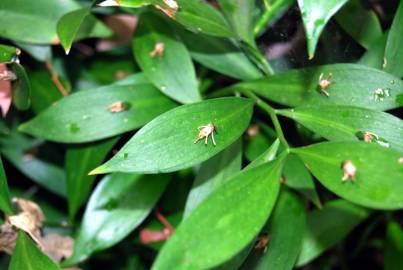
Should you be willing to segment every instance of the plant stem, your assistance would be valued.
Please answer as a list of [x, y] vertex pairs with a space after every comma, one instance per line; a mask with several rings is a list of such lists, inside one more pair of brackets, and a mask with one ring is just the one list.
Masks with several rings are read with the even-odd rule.
[[67, 96], [68, 94], [68, 93], [65, 89], [63, 85], [60, 81], [50, 62], [47, 60], [45, 60], [45, 67], [46, 67], [48, 71], [51, 76], [51, 78], [58, 90], [62, 95], [63, 96]]
[[275, 13], [278, 11], [278, 7], [283, 4], [280, 2], [282, 1], [276, 1], [274, 4], [270, 5], [269, 3], [265, 2], [264, 4], [265, 8], [264, 12], [257, 22], [253, 30], [254, 34], [255, 37], [259, 36], [262, 32], [264, 28], [268, 25], [273, 18], [273, 14], [275, 17]]
[[272, 121], [278, 137], [279, 137], [280, 141], [286, 149], [288, 152], [290, 148], [290, 147], [285, 137], [279, 121], [276, 113], [275, 109], [261, 99], [250, 91], [246, 90], [239, 90], [241, 93], [253, 99], [259, 107], [266, 111], [270, 117]]

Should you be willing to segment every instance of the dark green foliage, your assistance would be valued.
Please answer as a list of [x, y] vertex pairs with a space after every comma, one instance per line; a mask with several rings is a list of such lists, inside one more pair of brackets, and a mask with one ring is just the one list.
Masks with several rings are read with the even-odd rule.
[[[77, 266], [83, 269], [111, 269], [122, 270], [145, 269], [288, 270], [300, 267], [311, 269], [402, 269], [403, 250], [403, 123], [399, 114], [403, 101], [403, 1], [317, 0], [62, 0], [0, 0], [0, 106], [4, 115], [0, 123], [0, 205], [1, 212], [0, 248], [13, 254], [0, 255], [0, 268], [43, 270]], [[48, 246], [44, 239], [52, 234], [72, 237], [75, 247]], [[46, 216], [44, 221], [19, 204], [13, 197], [21, 197], [38, 204]]]

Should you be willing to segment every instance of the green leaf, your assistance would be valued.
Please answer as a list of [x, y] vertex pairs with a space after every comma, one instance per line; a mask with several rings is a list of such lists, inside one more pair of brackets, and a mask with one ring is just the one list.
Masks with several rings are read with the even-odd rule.
[[313, 202], [317, 207], [321, 207], [321, 203], [319, 197], [317, 193], [313, 179], [310, 173], [300, 158], [294, 154], [290, 154], [287, 159], [284, 165], [283, 171], [283, 175], [285, 178], [285, 184], [289, 187], [297, 191], [302, 194]]
[[373, 43], [380, 38], [383, 34], [381, 25], [375, 12], [371, 10], [364, 8], [362, 4], [359, 0], [354, 0], [352, 1], [348, 1], [344, 7], [335, 15], [335, 18], [342, 28], [351, 36], [362, 46], [366, 49], [369, 49]]
[[183, 25], [190, 30], [210, 35], [224, 37], [233, 37], [234, 34], [229, 27], [223, 15], [219, 11], [209, 4], [203, 1], [195, 0], [176, 0], [179, 6], [179, 9], [176, 13], [176, 21]]
[[295, 120], [314, 132], [329, 140], [343, 141], [344, 140], [363, 140], [363, 134], [366, 132], [373, 134], [373, 141], [383, 145], [393, 147], [403, 152], [403, 121], [400, 119], [390, 114], [357, 107], [345, 106], [339, 106], [325, 105], [327, 106], [304, 107], [288, 110], [283, 110], [277, 111], [277, 113]]
[[401, 1], [396, 12], [387, 40], [385, 51], [385, 65], [384, 70], [400, 78], [403, 78], [403, 71], [401, 67], [401, 63], [403, 62], [403, 49], [402, 51], [403, 43], [403, 37], [401, 31], [403, 27], [403, 4]]
[[280, 143], [279, 139], [276, 139], [269, 148], [265, 151], [249, 164], [247, 165], [245, 169], [249, 169], [254, 168], [261, 165], [273, 160], [275, 158], [280, 145]]
[[80, 7], [75, 1], [71, 0], [58, 1], [38, 0], [33, 1], [29, 0], [2, 0], [0, 4], [0, 36], [18, 41], [37, 44], [48, 44], [57, 42], [56, 26], [57, 22], [64, 14]]
[[252, 242], [235, 255], [228, 260], [218, 266], [211, 268], [211, 270], [232, 270], [243, 269], [242, 266], [251, 251], [252, 248], [254, 243]]
[[251, 130], [256, 129], [256, 134], [252, 134], [246, 138], [246, 144], [244, 148], [244, 152], [245, 156], [248, 161], [252, 161], [259, 157], [275, 140], [277, 136], [276, 132], [270, 127], [263, 123], [256, 124], [252, 124], [248, 129]]
[[280, 183], [279, 179], [283, 160], [279, 159], [268, 164], [243, 171], [228, 181], [208, 197], [180, 224], [175, 233], [164, 246], [151, 269], [205, 269], [217, 266], [242, 250], [257, 235], [269, 216], [277, 198]]
[[[14, 128], [5, 136], [0, 136], [0, 153], [15, 167], [19, 170], [27, 177], [31, 179], [36, 183], [48, 190], [62, 197], [66, 197], [66, 176], [64, 170], [58, 166], [51, 163], [46, 162], [35, 156], [36, 153], [43, 142], [40, 140], [30, 138], [18, 132]], [[49, 154], [54, 156], [55, 158], [56, 152], [50, 150]]]
[[[349, 105], [367, 108], [377, 110], [386, 110], [397, 108], [396, 98], [399, 94], [403, 94], [403, 81], [387, 73], [371, 68], [354, 64], [335, 64], [294, 70], [283, 73], [276, 74], [265, 78], [248, 82], [243, 82], [233, 85], [228, 89], [241, 91], [244, 89], [250, 90], [268, 99], [281, 104], [289, 106], [298, 106], [314, 104], [317, 105]], [[319, 78], [322, 73], [326, 77], [332, 74], [330, 81], [331, 83], [326, 90], [329, 94], [329, 98], [321, 92], [318, 84]], [[380, 91], [384, 93], [382, 96], [376, 93]]]
[[386, 240], [385, 244], [384, 255], [384, 270], [396, 270], [400, 269], [403, 264], [403, 231], [402, 227], [398, 223], [394, 221], [390, 221], [387, 226]]
[[[63, 169], [53, 164], [44, 161], [26, 153], [26, 149], [21, 148], [20, 145], [13, 144], [13, 141], [4, 142], [2, 138], [2, 147], [0, 151], [3, 156], [27, 177], [31, 179], [36, 183], [50, 191], [62, 197], [66, 197], [66, 177], [65, 173]], [[28, 139], [23, 137], [15, 142], [19, 143], [23, 140], [28, 141]], [[16, 137], [16, 132], [11, 136]]]
[[148, 215], [163, 192], [169, 181], [169, 176], [163, 175], [154, 175], [144, 176], [132, 174], [126, 174], [116, 173], [104, 177], [98, 185], [92, 194], [84, 214], [83, 220], [75, 244], [73, 256], [63, 265], [70, 265], [75, 264], [87, 258], [93, 253], [110, 247], [119, 242], [136, 228]]
[[192, 188], [189, 193], [186, 204], [184, 214], [185, 218], [201, 203], [205, 200], [205, 198], [226, 182], [232, 176], [236, 173], [241, 170], [242, 160], [241, 141], [239, 140], [222, 151], [222, 152], [203, 163], [200, 168], [194, 181]]
[[1, 158], [0, 159], [0, 210], [4, 212], [5, 214], [9, 215], [13, 214], [13, 210], [12, 208], [10, 196], [7, 181]]
[[[134, 36], [133, 49], [134, 54], [139, 65], [146, 75], [149, 80], [165, 94], [174, 99], [182, 103], [191, 103], [200, 100], [194, 67], [189, 54], [186, 48], [181, 42], [176, 39], [172, 28], [167, 21], [156, 15], [149, 13], [144, 13], [141, 17]], [[157, 54], [153, 55], [155, 49], [158, 44], [163, 44], [161, 55]]]
[[250, 80], [259, 78], [263, 75], [256, 66], [252, 63], [241, 49], [234, 44], [231, 40], [198, 34], [193, 33], [189, 31], [180, 31], [180, 29], [176, 29], [177, 33], [178, 33], [188, 49], [193, 59], [206, 67], [234, 78], [242, 80]]
[[101, 164], [104, 159], [118, 139], [119, 138], [112, 138], [107, 140], [86, 145], [73, 146], [68, 149], [66, 153], [66, 172], [67, 184], [68, 202], [70, 219], [73, 220], [80, 207], [85, 201], [90, 193], [95, 177], [87, 174], [93, 168]]
[[35, 270], [60, 270], [60, 268], [48, 257], [40, 251], [40, 250], [33, 242], [24, 232], [20, 231], [18, 234], [18, 237], [14, 251], [10, 261], [9, 270], [20, 270], [24, 269]]
[[66, 54], [68, 54], [74, 41], [80, 39], [92, 37], [109, 37], [112, 33], [109, 29], [92, 15], [90, 13], [92, 7], [86, 7], [84, 8], [78, 9], [70, 12], [64, 15], [60, 19], [57, 24], [57, 32], [60, 42], [65, 50]]
[[31, 102], [31, 96], [30, 98], [31, 92], [30, 83], [27, 75], [23, 66], [18, 63], [14, 62], [10, 65], [13, 72], [14, 72], [17, 78], [17, 79], [12, 82], [12, 100], [17, 109], [21, 110], [25, 110], [29, 109]]
[[[268, 231], [267, 231], [269, 239], [267, 250], [262, 252], [261, 250], [255, 251], [251, 254], [249, 259], [246, 263], [244, 269], [251, 269], [264, 270], [266, 269], [291, 270], [296, 262], [299, 253], [301, 249], [303, 235], [304, 233], [306, 216], [304, 203], [298, 196], [288, 189], [282, 189], [272, 214], [269, 220]], [[290, 224], [290, 226], [285, 226], [285, 224]]]
[[[109, 137], [129, 131], [140, 127], [158, 115], [165, 111], [174, 107], [175, 103], [170, 100], [149, 84], [116, 86], [112, 85], [86, 91], [81, 91], [64, 98], [47, 109], [31, 120], [19, 126], [19, 130], [35, 136], [58, 142], [73, 143], [77, 143], [88, 142]], [[117, 102], [122, 102], [124, 110], [120, 112], [110, 112], [108, 107]]]
[[10, 46], [0, 44], [0, 63], [8, 63], [13, 62], [17, 54], [17, 48]]
[[384, 63], [384, 55], [388, 34], [386, 33], [379, 38], [373, 42], [369, 48], [366, 53], [365, 52], [357, 63], [361, 65], [365, 65], [371, 67], [379, 69], [382, 69], [382, 67]]
[[150, 83], [146, 77], [144, 73], [138, 73], [130, 75], [129, 75], [115, 82], [114, 85], [133, 85], [144, 84], [148, 84]]
[[251, 44], [255, 44], [254, 38], [253, 27], [254, 25], [255, 1], [233, 0], [217, 0], [226, 17], [231, 24], [232, 28], [239, 38]]
[[39, 61], [43, 62], [52, 58], [52, 47], [49, 45], [41, 45], [28, 43], [20, 42], [14, 42], [16, 45], [35, 59]]
[[52, 80], [50, 75], [47, 71], [43, 70], [37, 70], [39, 71], [30, 72], [29, 75], [31, 86], [31, 107], [34, 112], [38, 113], [44, 110], [49, 107], [53, 104], [58, 100], [63, 98], [62, 94], [61, 94]]
[[[350, 201], [370, 208], [381, 209], [398, 209], [403, 208], [403, 185], [400, 184], [403, 177], [402, 163], [398, 160], [402, 157], [402, 152], [370, 143], [362, 142], [346, 142], [329, 142], [317, 144], [307, 147], [300, 148], [292, 150], [301, 157], [316, 178], [328, 189], [343, 198]], [[342, 181], [343, 174], [342, 163], [348, 160], [356, 167], [356, 175], [355, 180]]]
[[[253, 103], [247, 99], [232, 97], [234, 98], [225, 98], [213, 99], [201, 102], [178, 107], [165, 113], [151, 121], [132, 137], [114, 157], [106, 163], [91, 172], [93, 174], [105, 173], [118, 171], [125, 172], [151, 173], [164, 172], [170, 172], [190, 167], [206, 160], [215, 155], [230, 145], [241, 136], [243, 131], [247, 128], [253, 111]], [[213, 145], [212, 138], [208, 138], [208, 143], [206, 146], [203, 141], [195, 142], [199, 133], [198, 128], [209, 124], [210, 123], [216, 126], [215, 136], [216, 146]]]
[[307, 217], [307, 224], [303, 239], [302, 249], [298, 259], [297, 266], [303, 266], [322, 254], [322, 253], [342, 240], [359, 224], [369, 216], [370, 212], [367, 210], [343, 200], [334, 200], [325, 204], [325, 206], [321, 209], [317, 209], [309, 213]]
[[255, 26], [253, 31], [256, 36], [258, 36], [262, 34], [266, 28], [272, 25], [287, 12], [290, 8], [295, 2], [295, 0], [273, 0], [269, 2], [263, 2], [264, 4], [264, 8], [263, 13], [258, 21]]
[[348, 0], [323, 0], [319, 1], [315, 0], [298, 0], [299, 5], [303, 21], [307, 40], [309, 58], [312, 59], [314, 56], [315, 50], [320, 36], [325, 26], [330, 19]]

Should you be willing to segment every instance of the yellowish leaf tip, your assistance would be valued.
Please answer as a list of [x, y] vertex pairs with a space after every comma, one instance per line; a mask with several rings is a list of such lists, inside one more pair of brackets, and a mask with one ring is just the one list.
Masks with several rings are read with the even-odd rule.
[[98, 4], [98, 6], [104, 7], [119, 6], [120, 6], [120, 5], [117, 0], [106, 0]]
[[106, 173], [105, 168], [104, 170], [103, 166], [100, 166], [96, 168], [91, 171], [90, 171], [88, 175], [93, 175], [102, 174]]

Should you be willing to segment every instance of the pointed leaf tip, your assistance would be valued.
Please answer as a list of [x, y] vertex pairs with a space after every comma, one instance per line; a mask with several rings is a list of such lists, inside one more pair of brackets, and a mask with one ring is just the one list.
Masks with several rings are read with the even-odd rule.
[[88, 175], [92, 175], [103, 174], [107, 173], [107, 172], [103, 166], [100, 166], [96, 168], [89, 172]]

